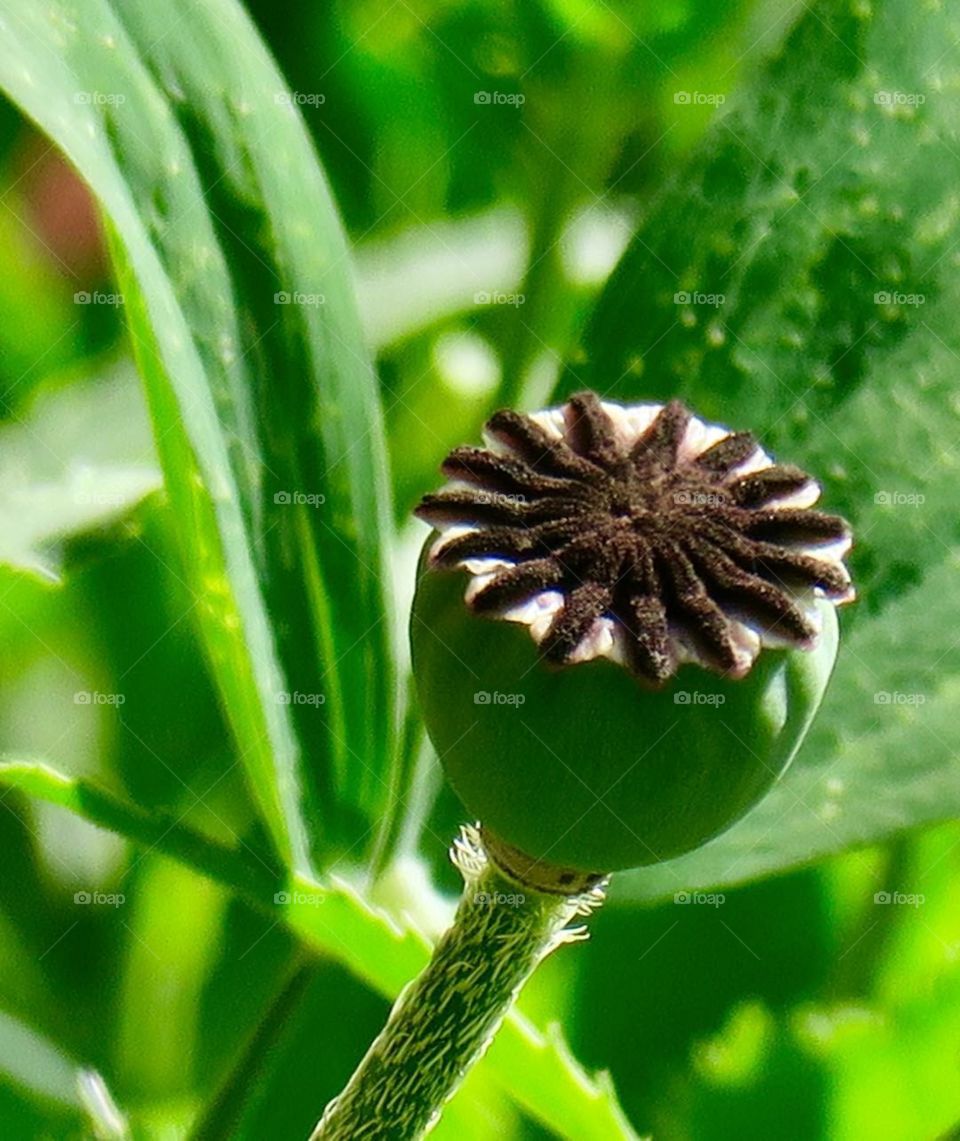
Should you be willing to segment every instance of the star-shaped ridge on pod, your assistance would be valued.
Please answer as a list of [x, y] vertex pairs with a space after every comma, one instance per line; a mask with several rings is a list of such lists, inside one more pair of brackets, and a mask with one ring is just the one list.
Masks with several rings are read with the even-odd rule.
[[466, 603], [477, 614], [526, 624], [546, 661], [563, 666], [607, 656], [656, 686], [666, 682], [686, 660], [736, 679], [748, 673], [764, 645], [812, 648], [819, 634], [818, 597], [840, 604], [855, 596], [843, 559], [852, 541], [844, 519], [811, 508], [820, 496], [819, 484], [798, 467], [775, 463], [751, 435], [702, 422], [680, 402], [627, 406], [606, 402], [585, 390], [559, 408], [526, 415], [507, 410], [496, 412], [485, 426], [486, 447], [456, 447], [442, 465], [449, 484], [423, 499], [415, 512], [440, 532], [430, 551], [431, 568], [467, 570]]

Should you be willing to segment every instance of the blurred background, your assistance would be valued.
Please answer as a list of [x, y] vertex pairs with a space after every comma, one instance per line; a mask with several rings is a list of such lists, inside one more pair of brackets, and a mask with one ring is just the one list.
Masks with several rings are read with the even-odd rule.
[[[438, 463], [452, 445], [475, 438], [494, 400], [534, 404], [548, 394], [594, 300], [651, 199], [696, 143], [723, 100], [697, 101], [696, 92], [730, 93], [757, 58], [780, 44], [803, 6], [783, 0], [635, 3], [532, 0], [528, 3], [354, 0], [291, 8], [256, 0], [249, 7], [278, 61], [326, 168], [355, 254], [359, 303], [378, 364], [396, 499], [396, 567], [402, 595], [409, 591], [419, 531], [408, 522], [415, 500], [437, 483]], [[44, 758], [223, 833], [249, 830], [252, 811], [192, 626], [192, 597], [179, 579], [151, 431], [93, 203], [63, 158], [7, 104], [0, 105], [0, 745], [7, 756]], [[639, 906], [615, 898], [596, 918], [590, 943], [551, 959], [529, 988], [528, 1010], [562, 1022], [581, 1062], [608, 1070], [637, 1129], [668, 1141], [935, 1139], [960, 1118], [960, 887], [956, 824], [727, 892], [721, 906]], [[249, 1106], [243, 1137], [305, 1137], [317, 1104], [336, 1092], [384, 1018], [388, 1005], [332, 962], [301, 976], [290, 937], [194, 873], [60, 812], [7, 792], [0, 808], [0, 1132], [9, 1139], [81, 1137], [69, 1075], [78, 1062], [104, 1073], [116, 1098], [161, 1137], [183, 1137], [183, 1123], [213, 1096], [283, 981], [294, 979], [289, 1011]], [[434, 784], [420, 863], [398, 871], [425, 924], [441, 923], [457, 886], [444, 855], [461, 810]], [[486, 1119], [442, 1124], [436, 1136], [548, 1137], [492, 1089], [483, 1097]], [[924, 904], [876, 909], [873, 893], [898, 885]]]

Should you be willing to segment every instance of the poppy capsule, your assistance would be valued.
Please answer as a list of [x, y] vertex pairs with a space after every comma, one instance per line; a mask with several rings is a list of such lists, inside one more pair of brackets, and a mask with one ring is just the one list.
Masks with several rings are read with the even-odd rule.
[[447, 487], [423, 499], [416, 513], [434, 526], [421, 558], [410, 629], [416, 684], [425, 725], [455, 791], [491, 837], [539, 865], [600, 873], [667, 860], [695, 848], [731, 825], [761, 799], [794, 757], [824, 693], [837, 652], [836, 605], [854, 596], [842, 559], [851, 543], [844, 520], [813, 509], [820, 487], [800, 469], [775, 463], [749, 435], [702, 422], [678, 402], [621, 407], [584, 391], [559, 408], [529, 415], [500, 411], [486, 424], [486, 448], [456, 448], [444, 463]]

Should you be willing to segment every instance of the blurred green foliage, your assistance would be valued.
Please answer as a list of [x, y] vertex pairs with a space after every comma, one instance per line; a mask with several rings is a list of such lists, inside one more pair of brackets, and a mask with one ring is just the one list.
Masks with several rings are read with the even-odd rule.
[[[368, 912], [368, 901], [432, 936], [448, 916], [457, 881], [444, 856], [462, 811], [438, 779], [412, 709], [391, 745], [393, 672], [405, 673], [403, 623], [420, 532], [407, 519], [450, 446], [473, 438], [497, 402], [534, 406], [583, 382], [625, 400], [684, 395], [705, 415], [745, 427], [824, 477], [829, 505], [856, 519], [862, 601], [848, 618], [844, 656], [827, 707], [794, 773], [759, 811], [691, 859], [616, 884], [587, 944], [547, 961], [520, 1004], [536, 1033], [515, 1020], [448, 1109], [435, 1137], [612, 1136], [620, 1102], [637, 1130], [667, 1140], [749, 1138], [905, 1141], [944, 1134], [960, 1117], [955, 1071], [960, 1021], [958, 825], [957, 737], [956, 396], [958, 19], [902, 0], [629, 4], [622, 0], [335, 2], [294, 11], [258, 0], [249, 9], [285, 80], [272, 92], [270, 64], [230, 3], [177, 13], [165, 43], [148, 5], [117, 1], [118, 25], [143, 54], [125, 57], [138, 118], [104, 117], [102, 200], [128, 193], [165, 273], [146, 285], [123, 226], [102, 235], [89, 193], [52, 144], [8, 103], [0, 106], [0, 725], [3, 754], [106, 787], [122, 810], [107, 830], [28, 793], [33, 769], [0, 775], [0, 1126], [5, 1137], [302, 1137], [351, 1071], [425, 947]], [[229, 653], [211, 639], [197, 543], [230, 500], [255, 582]], [[268, 709], [264, 687], [224, 684], [246, 654], [255, 674], [273, 645], [289, 687], [306, 691], [335, 662], [345, 691], [337, 724], [314, 708]], [[376, 354], [383, 437], [363, 347], [352, 336], [348, 277], [305, 138], [319, 154], [349, 238], [366, 341]], [[208, 215], [182, 226], [153, 166], [163, 139], [194, 163]], [[222, 256], [225, 306], [178, 277], [202, 232]], [[291, 525], [271, 496], [329, 472], [330, 511]], [[335, 337], [318, 313], [273, 310], [269, 295], [290, 286], [345, 295]], [[2, 73], [54, 133], [79, 110], [30, 85], [8, 47]], [[217, 374], [212, 336], [226, 311], [249, 361]], [[72, 36], [69, 3], [34, 8], [30, 35]], [[180, 333], [204, 363], [191, 374], [151, 369]], [[116, 49], [91, 17], [72, 74]], [[149, 317], [165, 279], [183, 323], [158, 330]], [[297, 780], [316, 785], [271, 819], [274, 765], [286, 794]], [[268, 896], [298, 886], [325, 902], [278, 913]], [[195, 478], [214, 506], [193, 534], [188, 526]], [[196, 437], [191, 408], [210, 399], [210, 427], [237, 429]], [[310, 858], [290, 860], [285, 830], [304, 827]], [[714, 312], [673, 298], [698, 291], [726, 296]], [[201, 45], [217, 11], [223, 49], [211, 60]], [[373, 431], [346, 471], [334, 463], [362, 430]], [[124, 289], [128, 331], [119, 306], [76, 299]], [[711, 890], [714, 903], [676, 904], [674, 891]], [[256, 613], [272, 624], [257, 649], [246, 638]], [[307, 202], [315, 232], [283, 229]], [[236, 107], [256, 92], [256, 136]], [[875, 300], [875, 293], [924, 295], [924, 304]], [[133, 360], [147, 377], [156, 443]], [[269, 732], [246, 736], [258, 701]], [[381, 479], [378, 448], [389, 454], [392, 496]], [[616, 1093], [581, 1072], [610, 1070]], [[263, 185], [292, 148], [292, 170]], [[877, 692], [924, 699], [877, 705]], [[39, 53], [53, 85], [61, 60]], [[381, 555], [397, 580], [382, 588]]]

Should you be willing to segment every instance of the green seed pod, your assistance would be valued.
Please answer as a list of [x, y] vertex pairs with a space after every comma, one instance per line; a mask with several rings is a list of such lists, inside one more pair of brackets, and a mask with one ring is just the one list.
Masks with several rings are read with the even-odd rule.
[[620, 407], [583, 392], [560, 409], [528, 416], [501, 411], [487, 423], [487, 448], [457, 448], [443, 466], [452, 483], [422, 502], [417, 513], [435, 525], [421, 558], [411, 628], [415, 676], [424, 721], [450, 781], [466, 807], [494, 837], [541, 865], [599, 873], [666, 860], [697, 847], [732, 824], [759, 801], [792, 760], [822, 698], [837, 652], [836, 604], [854, 595], [841, 560], [851, 541], [843, 520], [811, 509], [820, 488], [800, 469], [775, 464], [749, 435], [702, 423], [679, 404]]

